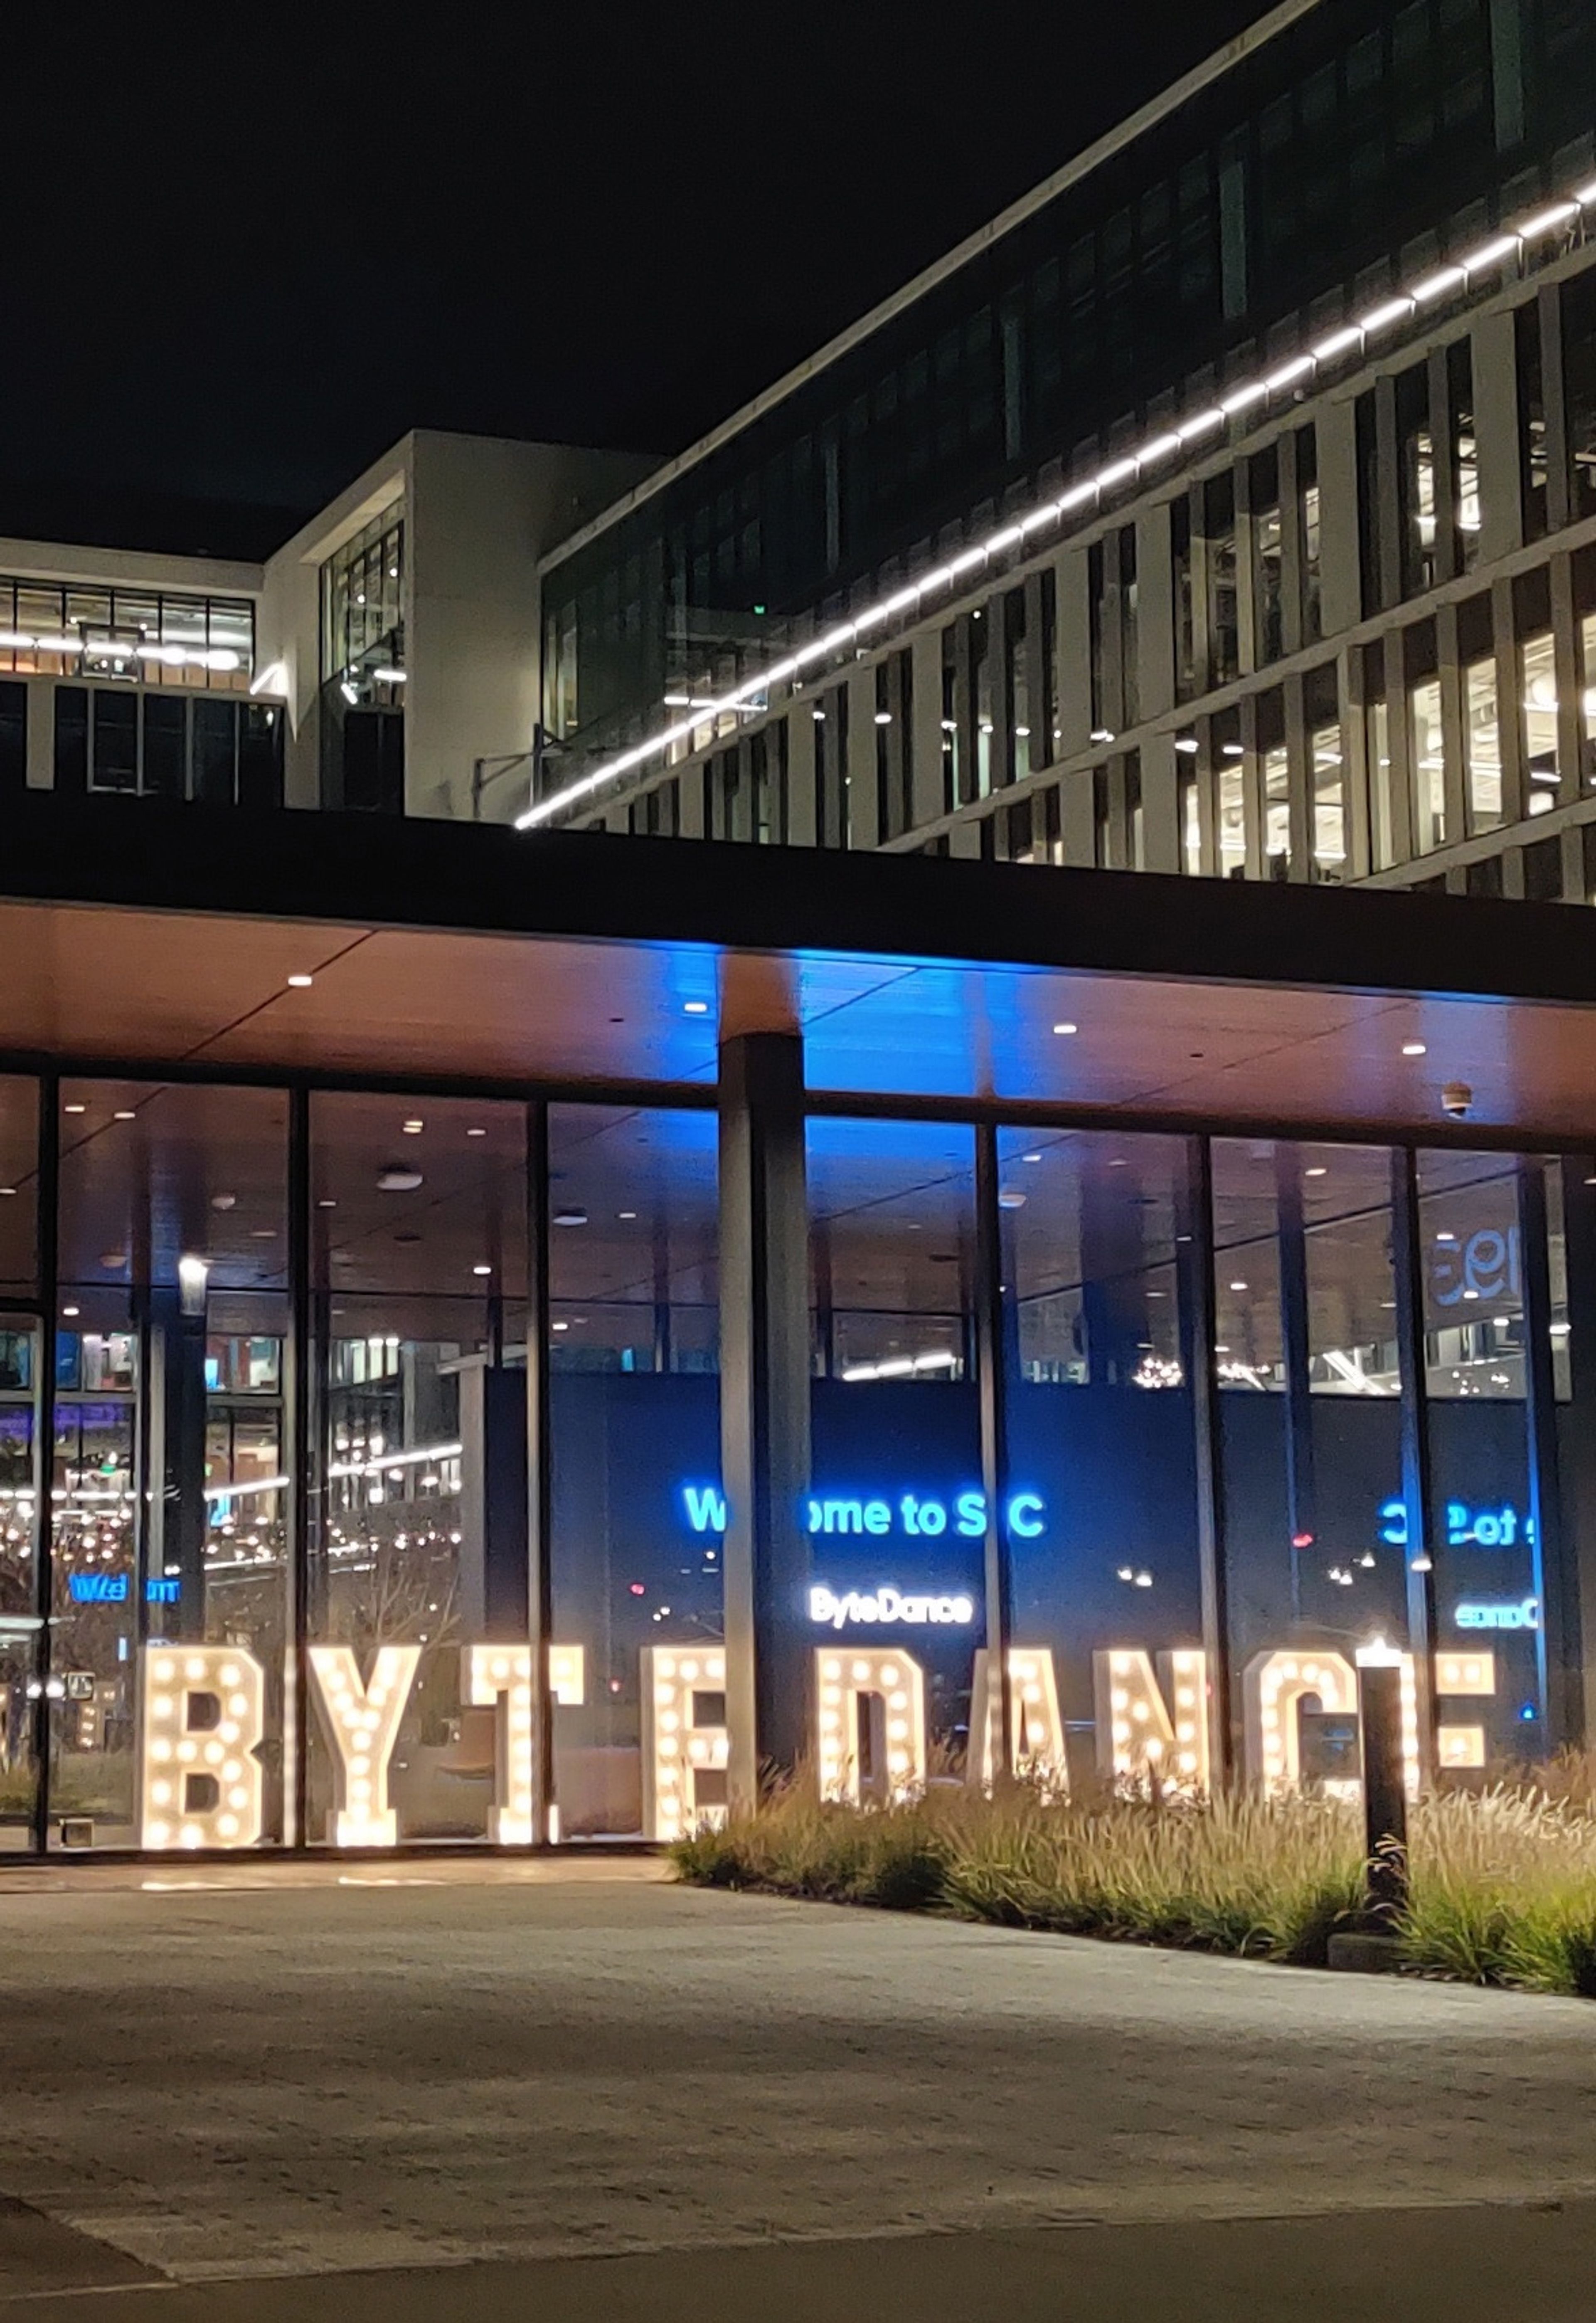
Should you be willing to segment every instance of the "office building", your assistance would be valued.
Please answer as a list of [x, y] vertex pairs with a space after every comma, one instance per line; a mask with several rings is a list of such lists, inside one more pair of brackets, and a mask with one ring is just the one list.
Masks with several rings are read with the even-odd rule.
[[1596, 1441], [1596, 977], [1577, 938], [1596, 806], [1596, 407], [1591, 67], [1567, 0], [1294, 0], [695, 449], [671, 463], [417, 432], [262, 564], [124, 546], [0, 545], [0, 1832], [14, 1856], [665, 1839], [753, 1793], [761, 1762], [812, 1760], [828, 1792], [871, 1797], [1022, 1765], [1048, 1785], [1356, 1782], [1355, 1654], [1380, 1638], [1403, 1650], [1412, 1781], [1478, 1782], [1588, 1735]]

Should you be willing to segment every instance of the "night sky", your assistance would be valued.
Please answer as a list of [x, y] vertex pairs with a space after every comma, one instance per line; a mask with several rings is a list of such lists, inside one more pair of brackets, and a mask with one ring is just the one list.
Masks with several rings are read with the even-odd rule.
[[44, 25], [6, 26], [5, 220], [0, 235], [0, 532], [261, 554], [412, 425], [670, 452], [679, 449], [1262, 12], [1259, 0], [1121, 0], [1118, 5], [987, 0], [966, 12], [865, 0], [747, 9], [701, 1], [669, 10], [537, 7], [51, 10]]

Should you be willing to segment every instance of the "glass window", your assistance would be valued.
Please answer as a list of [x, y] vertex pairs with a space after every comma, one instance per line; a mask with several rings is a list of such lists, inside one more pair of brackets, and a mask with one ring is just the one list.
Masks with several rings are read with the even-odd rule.
[[1524, 638], [1520, 650], [1529, 788], [1528, 807], [1532, 815], [1555, 806], [1560, 780], [1557, 725], [1558, 702], [1553, 638], [1547, 631]]
[[[373, 1826], [401, 1841], [483, 1837], [493, 1786], [495, 1707], [471, 1701], [460, 1648], [490, 1638], [523, 1642], [527, 1635], [525, 1336], [527, 1176], [523, 1107], [484, 1101], [332, 1094], [312, 1099], [313, 1275], [319, 1322], [317, 1456], [325, 1480], [320, 1522], [310, 1541], [308, 1621], [315, 1698], [308, 1722], [308, 1840], [356, 1841]], [[392, 1716], [386, 1791], [363, 1758], [362, 1724]]]
[[1493, 653], [1466, 664], [1463, 674], [1469, 827], [1473, 832], [1498, 828], [1503, 818], [1502, 764], [1496, 664]]
[[1301, 502], [1302, 531], [1303, 641], [1309, 645], [1318, 642], [1323, 633], [1322, 607], [1322, 550], [1323, 537], [1321, 494], [1317, 475], [1316, 430], [1311, 426], [1299, 431], [1297, 437], [1298, 478]]
[[[51, 1843], [71, 1818], [74, 1844], [120, 1847], [244, 1843], [252, 1829], [271, 1842], [286, 1835], [284, 1698], [290, 1588], [284, 1524], [284, 1445], [276, 1345], [287, 1329], [286, 1096], [280, 1091], [80, 1080], [61, 1085], [60, 1298], [54, 1471], [58, 1510], [53, 1573], [54, 1666], [65, 1693], [51, 1707]], [[171, 1738], [155, 1736], [147, 1767], [139, 1726], [141, 1696], [156, 1703], [164, 1649], [227, 1648], [253, 1660], [253, 1708], [235, 1714], [218, 1695], [178, 1694], [188, 1715]], [[273, 1345], [241, 1411], [220, 1349], [238, 1338]], [[258, 1728], [252, 1742], [238, 1731], [241, 1718]], [[215, 1712], [194, 1723], [197, 1703]]]
[[1445, 764], [1440, 684], [1436, 674], [1435, 642], [1433, 626], [1427, 623], [1406, 634], [1403, 641], [1408, 688], [1409, 738], [1413, 768], [1416, 850], [1421, 853], [1446, 843]]
[[1538, 1755], [1546, 1712], [1538, 1676], [1538, 1613], [1533, 1628], [1492, 1630], [1487, 1641], [1472, 1624], [1471, 1607], [1524, 1604], [1537, 1594], [1528, 1476], [1523, 1274], [1516, 1159], [1503, 1155], [1429, 1152], [1418, 1156], [1426, 1382], [1429, 1396], [1433, 1501], [1430, 1520], [1439, 1645], [1455, 1650], [1490, 1644], [1495, 1661], [1496, 1692], [1468, 1703], [1469, 1722], [1486, 1728], [1489, 1760], [1499, 1765]]
[[[931, 1765], [961, 1758], [969, 1719], [972, 1647], [980, 1634], [984, 1538], [978, 1407], [971, 1349], [974, 1251], [974, 1134], [955, 1125], [813, 1120], [807, 1126], [814, 1374], [812, 1396], [813, 1583], [838, 1607], [853, 1596], [860, 1618], [846, 1620], [847, 1641], [858, 1653], [895, 1655], [919, 1673]], [[848, 1700], [822, 1740], [821, 1777], [827, 1786], [880, 1795], [913, 1777], [913, 1734], [890, 1731], [891, 1700], [867, 1691]], [[941, 1597], [959, 1618], [912, 1627], [871, 1619], [883, 1588]], [[813, 1628], [817, 1646], [837, 1633], [836, 1615]]]
[[[1389, 1544], [1388, 1501], [1401, 1488], [1399, 1396], [1390, 1251], [1390, 1157], [1378, 1149], [1218, 1139], [1213, 1149], [1216, 1333], [1233, 1653], [1238, 1674], [1259, 1653], [1306, 1647], [1348, 1654], [1348, 1641], [1378, 1630], [1399, 1639], [1405, 1632], [1405, 1579], [1401, 1556]], [[1301, 1765], [1310, 1782], [1344, 1779], [1357, 1740], [1335, 1723], [1347, 1704], [1318, 1688], [1293, 1707]]]
[[[724, 1677], [686, 1666], [694, 1655], [723, 1646], [719, 1356], [717, 1116], [713, 1113], [561, 1105], [549, 1109], [553, 1601], [555, 1639], [572, 1666], [572, 1681], [555, 1712], [555, 1787], [562, 1835], [568, 1839], [665, 1831], [648, 1809], [656, 1771], [656, 1747], [671, 1738], [654, 1720], [684, 1718], [682, 1734], [693, 1807], [702, 1812], [725, 1803], [724, 1752], [691, 1729], [724, 1729]], [[685, 1709], [658, 1707], [648, 1651], [680, 1657]]]
[[1220, 877], [1245, 877], [1247, 845], [1245, 802], [1246, 779], [1244, 752], [1240, 738], [1240, 714], [1234, 709], [1215, 716], [1212, 726], [1219, 868]]
[[[1017, 1755], [1043, 1783], [1087, 1783], [1116, 1772], [1102, 1656], [1139, 1649], [1150, 1656], [1200, 1647], [1193, 1420], [1177, 1263], [1189, 1208], [1182, 1141], [1169, 1137], [1005, 1130], [999, 1134], [1004, 1274], [1011, 1289], [1017, 1365], [1007, 1387], [1007, 1424]], [[1199, 1737], [1176, 1733], [1169, 1772], [1196, 1779]]]
[[1261, 696], [1258, 704], [1258, 740], [1262, 780], [1264, 827], [1263, 831], [1264, 877], [1282, 880], [1289, 876], [1291, 858], [1291, 826], [1289, 764], [1285, 735], [1283, 698], [1278, 691]]
[[1280, 659], [1284, 650], [1283, 611], [1284, 603], [1283, 565], [1284, 528], [1280, 489], [1278, 453], [1273, 449], [1255, 456], [1251, 463], [1252, 523], [1256, 656], [1261, 665]]
[[1335, 668], [1329, 666], [1310, 674], [1305, 682], [1305, 707], [1310, 768], [1314, 877], [1323, 883], [1339, 883], [1346, 877], [1349, 849], [1344, 756]]

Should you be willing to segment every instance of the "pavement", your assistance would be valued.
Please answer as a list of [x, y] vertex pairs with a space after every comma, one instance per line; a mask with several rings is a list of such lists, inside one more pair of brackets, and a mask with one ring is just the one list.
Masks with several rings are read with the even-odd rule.
[[1335, 1976], [674, 1887], [654, 1862], [82, 1870], [0, 1878], [0, 2321], [311, 2323], [381, 2314], [384, 2323], [741, 2318], [814, 2323], [945, 2313], [1013, 2323], [1326, 2316], [1533, 2323], [1596, 2318], [1596, 2006], [1387, 1979]]

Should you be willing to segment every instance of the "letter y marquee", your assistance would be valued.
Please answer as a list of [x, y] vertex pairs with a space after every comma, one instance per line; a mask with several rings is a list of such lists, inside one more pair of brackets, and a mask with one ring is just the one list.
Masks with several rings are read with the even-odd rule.
[[344, 1645], [313, 1645], [309, 1649], [309, 1664], [334, 1760], [335, 1804], [329, 1813], [328, 1838], [333, 1845], [385, 1847], [397, 1844], [397, 1816], [389, 1803], [388, 1777], [390, 1760], [420, 1658], [420, 1646], [390, 1644], [378, 1649], [369, 1685], [362, 1684], [353, 1649]]

